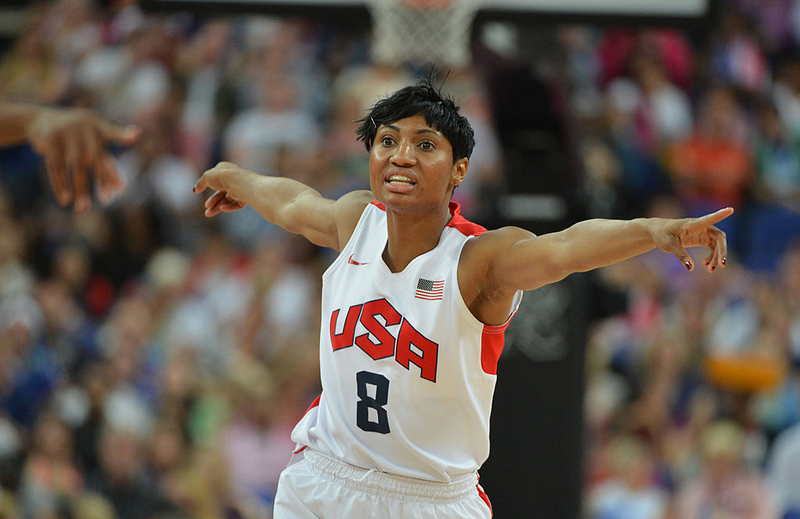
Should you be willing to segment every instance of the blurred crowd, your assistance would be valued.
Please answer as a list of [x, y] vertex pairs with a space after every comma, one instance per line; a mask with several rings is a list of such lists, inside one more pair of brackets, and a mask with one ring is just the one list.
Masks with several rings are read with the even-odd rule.
[[[201, 172], [223, 159], [261, 173], [298, 178], [330, 198], [367, 186], [367, 153], [354, 136], [355, 122], [379, 97], [411, 82], [419, 70], [374, 62], [368, 32], [302, 20], [247, 16], [203, 18], [188, 14], [144, 13], [135, 0], [53, 0], [29, 4], [17, 37], [0, 53], [0, 97], [87, 108], [144, 130], [136, 145], [114, 150], [127, 190], [108, 205], [80, 214], [57, 206], [48, 188], [40, 159], [28, 146], [0, 150], [0, 518], [83, 519], [269, 517], [277, 480], [293, 449], [289, 431], [318, 392], [319, 280], [332, 255], [265, 222], [249, 208], [207, 220], [193, 186]], [[657, 251], [594, 273], [600, 287], [587, 350], [585, 506], [587, 519], [786, 519], [800, 517], [800, 241], [800, 0], [738, 0], [725, 3], [716, 24], [701, 30], [564, 26], [553, 29], [552, 80], [563, 88], [581, 170], [583, 211], [591, 217], [684, 216], [732, 205], [737, 213], [724, 223], [730, 246], [727, 268], [713, 274], [685, 271], [675, 258]], [[445, 84], [475, 128], [477, 144], [466, 183], [454, 193], [467, 215], [478, 219], [491, 197], [506, 191], [502, 148], [479, 64], [451, 71]]]

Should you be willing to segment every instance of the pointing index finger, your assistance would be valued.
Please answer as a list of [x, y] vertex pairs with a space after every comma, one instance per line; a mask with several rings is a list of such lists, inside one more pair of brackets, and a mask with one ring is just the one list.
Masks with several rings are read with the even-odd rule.
[[696, 226], [705, 228], [712, 226], [730, 216], [734, 211], [733, 207], [728, 207], [698, 218], [694, 221]]

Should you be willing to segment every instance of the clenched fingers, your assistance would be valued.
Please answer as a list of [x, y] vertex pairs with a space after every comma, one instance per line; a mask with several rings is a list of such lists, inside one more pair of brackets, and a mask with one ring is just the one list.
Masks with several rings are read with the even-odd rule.
[[232, 198], [225, 191], [217, 191], [207, 200], [204, 205], [206, 209], [204, 213], [206, 217], [212, 217], [222, 212], [231, 212], [243, 208], [245, 203]]

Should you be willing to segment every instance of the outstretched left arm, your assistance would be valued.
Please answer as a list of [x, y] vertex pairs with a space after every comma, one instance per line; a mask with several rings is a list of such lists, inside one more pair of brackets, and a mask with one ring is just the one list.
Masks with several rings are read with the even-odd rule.
[[711, 252], [703, 262], [709, 272], [726, 265], [727, 245], [725, 233], [713, 226], [733, 213], [733, 208], [726, 208], [702, 217], [681, 219], [644, 218], [626, 221], [618, 220], [588, 220], [574, 225], [564, 231], [538, 236], [519, 230], [506, 232], [505, 247], [501, 246], [494, 257], [489, 273], [495, 286], [510, 289], [531, 290], [559, 280], [574, 272], [582, 272], [616, 263], [656, 248], [675, 255], [688, 270], [693, 270], [696, 264], [685, 248], [699, 246], [707, 247]]

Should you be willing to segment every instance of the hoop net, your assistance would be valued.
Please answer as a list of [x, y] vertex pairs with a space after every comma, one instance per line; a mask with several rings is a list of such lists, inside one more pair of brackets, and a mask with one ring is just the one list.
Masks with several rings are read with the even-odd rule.
[[481, 0], [368, 0], [367, 4], [373, 17], [372, 58], [379, 63], [397, 65], [405, 64], [461, 67], [471, 63], [470, 43], [471, 27]]

